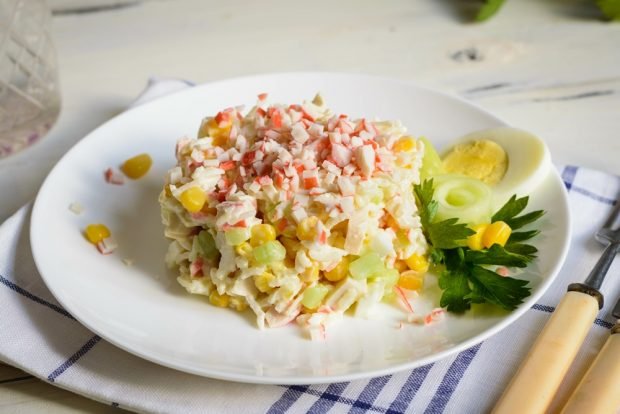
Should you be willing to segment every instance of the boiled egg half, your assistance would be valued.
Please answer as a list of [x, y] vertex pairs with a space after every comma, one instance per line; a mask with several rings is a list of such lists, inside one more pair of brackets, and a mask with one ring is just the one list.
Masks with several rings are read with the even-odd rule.
[[551, 160], [549, 151], [545, 143], [538, 137], [526, 131], [509, 127], [501, 127], [473, 132], [457, 140], [442, 156], [443, 166], [446, 173], [465, 175], [482, 181], [491, 186], [493, 193], [493, 203], [494, 209], [500, 207], [514, 194], [520, 197], [529, 194], [536, 189], [547, 176], [551, 167]]

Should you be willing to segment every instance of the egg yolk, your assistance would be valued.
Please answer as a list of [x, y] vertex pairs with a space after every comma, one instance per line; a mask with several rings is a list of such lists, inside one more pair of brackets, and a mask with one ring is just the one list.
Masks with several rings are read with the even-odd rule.
[[508, 158], [506, 153], [500, 145], [490, 140], [477, 140], [457, 145], [443, 158], [443, 166], [446, 172], [448, 173], [465, 175], [479, 180], [489, 185], [496, 185], [504, 176], [508, 166]]

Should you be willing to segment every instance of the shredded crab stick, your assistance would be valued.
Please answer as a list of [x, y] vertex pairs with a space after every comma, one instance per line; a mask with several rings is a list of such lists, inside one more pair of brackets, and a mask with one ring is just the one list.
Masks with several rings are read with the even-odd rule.
[[[260, 94], [256, 106], [244, 114], [237, 108], [227, 108], [203, 120], [196, 138], [181, 138], [176, 145], [177, 165], [169, 170], [160, 197], [165, 234], [171, 240], [166, 258], [167, 264], [178, 269], [178, 282], [191, 293], [208, 296], [213, 305], [240, 310], [249, 308], [255, 313], [258, 327], [279, 327], [295, 321], [317, 339], [324, 338], [326, 324], [339, 319], [346, 310], [355, 307], [356, 315], [365, 316], [377, 303], [403, 288], [421, 288], [421, 276], [428, 268], [427, 249], [411, 185], [418, 183], [424, 148], [423, 142], [408, 135], [400, 122], [354, 119], [344, 114], [333, 114], [318, 95], [313, 101], [300, 104], [268, 104], [267, 94]], [[400, 286], [396, 286], [401, 273], [406, 272]]]
[[84, 235], [87, 240], [91, 243], [95, 245], [100, 253], [104, 255], [110, 254], [114, 252], [118, 246], [115, 240], [111, 237], [111, 233], [107, 226], [103, 224], [89, 224], [84, 231]]
[[104, 177], [106, 182], [111, 184], [118, 185], [122, 185], [125, 183], [125, 179], [123, 175], [116, 171], [111, 168], [109, 168], [104, 171]]

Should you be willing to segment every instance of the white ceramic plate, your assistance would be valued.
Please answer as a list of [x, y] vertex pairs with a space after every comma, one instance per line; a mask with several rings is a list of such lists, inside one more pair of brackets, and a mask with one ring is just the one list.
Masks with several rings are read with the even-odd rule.
[[[522, 277], [531, 280], [532, 294], [514, 313], [471, 312], [463, 316], [448, 315], [446, 322], [428, 327], [409, 325], [397, 330], [396, 318], [401, 311], [386, 306], [377, 320], [360, 320], [349, 317], [329, 330], [326, 342], [310, 342], [295, 325], [264, 331], [257, 330], [253, 317], [208, 305], [205, 298], [186, 294], [163, 264], [167, 243], [162, 234], [157, 198], [166, 172], [175, 162], [173, 154], [176, 139], [184, 135], [194, 136], [201, 118], [229, 106], [253, 104], [259, 92], [268, 92], [272, 102], [300, 102], [321, 91], [331, 109], [348, 115], [402, 120], [412, 134], [428, 136], [440, 149], [456, 138], [474, 130], [504, 125], [502, 121], [485, 111], [459, 99], [394, 80], [356, 75], [310, 73], [268, 75], [229, 80], [198, 86], [127, 111], [92, 132], [68, 152], [48, 176], [37, 197], [32, 216], [31, 244], [37, 265], [47, 285], [61, 304], [85, 326], [122, 349], [157, 363], [199, 375], [242, 382], [292, 384], [335, 382], [382, 375], [426, 364], [472, 346], [506, 327], [536, 302], [555, 277], [565, 257], [569, 241], [569, 216], [563, 184], [554, 170], [531, 196], [531, 208], [547, 209], [543, 235], [536, 240], [541, 256]], [[103, 170], [143, 151], [152, 155], [155, 164], [146, 177], [119, 187], [104, 183]], [[102, 256], [83, 238], [82, 229], [91, 222], [107, 223], [121, 246], [112, 256]], [[440, 294], [431, 284], [415, 307], [421, 311], [436, 306]], [[74, 215], [67, 207], [75, 201], [86, 207], [83, 215]], [[131, 258], [136, 264], [127, 268], [120, 259]]]

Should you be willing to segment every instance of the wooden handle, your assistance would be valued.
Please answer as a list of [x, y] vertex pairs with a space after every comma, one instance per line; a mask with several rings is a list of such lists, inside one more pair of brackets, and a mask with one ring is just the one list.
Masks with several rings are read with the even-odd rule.
[[584, 293], [569, 290], [559, 304], [493, 410], [494, 414], [541, 414], [545, 412], [592, 325], [599, 310], [599, 303], [596, 298]]
[[592, 364], [582, 379], [562, 410], [562, 414], [579, 414], [583, 413], [598, 414], [616, 413], [620, 408], [620, 323], [616, 327], [618, 332], [610, 336]]

